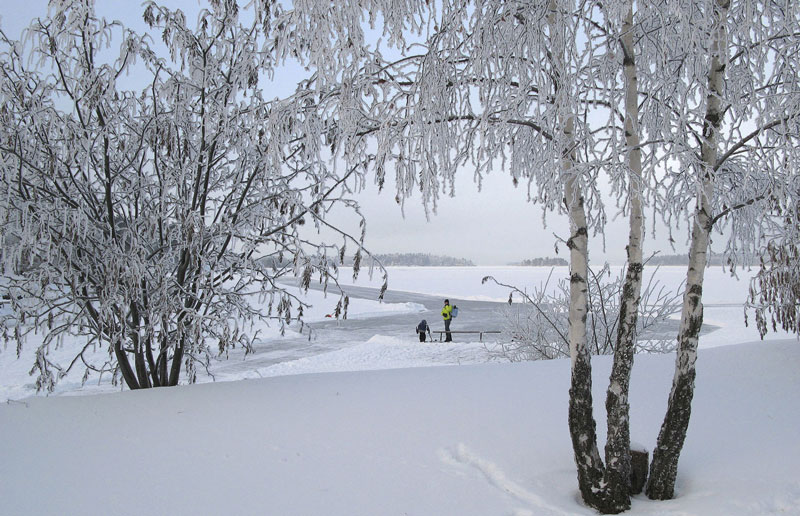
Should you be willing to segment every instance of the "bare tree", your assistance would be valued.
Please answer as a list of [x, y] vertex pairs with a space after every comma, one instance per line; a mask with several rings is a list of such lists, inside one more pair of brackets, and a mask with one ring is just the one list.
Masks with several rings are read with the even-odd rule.
[[[566, 280], [560, 277], [552, 287], [550, 283], [553, 279], [552, 272], [546, 281], [529, 292], [513, 285], [502, 283], [490, 275], [482, 279], [509, 289], [509, 304], [499, 310], [503, 318], [503, 338], [490, 353], [511, 361], [544, 360], [569, 357], [569, 344], [566, 336], [568, 324], [569, 288]], [[587, 324], [588, 344], [593, 355], [613, 355], [617, 344], [618, 327], [620, 318], [620, 304], [625, 277], [624, 270], [612, 277], [611, 269], [607, 266], [597, 272], [589, 269], [589, 312]], [[656, 280], [654, 271], [647, 283], [643, 285], [637, 320], [635, 353], [665, 353], [675, 351], [675, 340], [666, 335], [664, 329], [671, 315], [680, 311], [679, 295], [667, 290]]]
[[[313, 93], [302, 89], [286, 99], [263, 99], [264, 74], [275, 70], [270, 25], [278, 10], [259, 3], [255, 12], [242, 17], [236, 1], [213, 1], [190, 29], [183, 14], [146, 2], [143, 19], [159, 34], [168, 55], [147, 35], [139, 35], [96, 16], [91, 1], [53, 3], [49, 17], [33, 22], [23, 43], [2, 36], [0, 67], [0, 148], [3, 261], [21, 342], [27, 332], [46, 332], [34, 365], [39, 389], [52, 389], [58, 379], [75, 366], [98, 372], [114, 371], [131, 389], [177, 384], [184, 369], [190, 382], [211, 357], [236, 346], [251, 350], [255, 337], [248, 323], [271, 318], [278, 325], [302, 317], [304, 303], [276, 280], [295, 275], [306, 289], [316, 274], [322, 282], [335, 281], [336, 265], [344, 260], [346, 242], [355, 244], [357, 271], [364, 233], [354, 237], [335, 227], [343, 239], [340, 245], [323, 245], [308, 239], [314, 232], [302, 228], [330, 226], [324, 216], [334, 203], [357, 210], [357, 204], [343, 196], [346, 182], [354, 177], [355, 168], [339, 172], [325, 165], [325, 121], [314, 106]], [[47, 351], [65, 335], [84, 335], [86, 344], [69, 364], [53, 363]], [[146, 85], [139, 90], [121, 88], [126, 73]], [[90, 352], [98, 345], [107, 347], [107, 358], [99, 359]], [[344, 296], [336, 311], [347, 309]]]

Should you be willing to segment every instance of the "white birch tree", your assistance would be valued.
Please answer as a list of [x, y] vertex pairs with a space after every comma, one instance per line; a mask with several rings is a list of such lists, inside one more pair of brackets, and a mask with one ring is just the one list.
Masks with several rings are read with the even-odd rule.
[[[563, 240], [570, 252], [568, 340], [572, 365], [569, 422], [581, 494], [587, 504], [603, 512], [621, 512], [629, 507], [630, 450], [628, 392], [641, 296], [644, 216], [648, 208], [677, 233], [687, 219], [692, 221], [690, 258], [672, 393], [651, 469], [648, 495], [656, 499], [673, 497], [678, 458], [688, 429], [702, 310], [703, 271], [712, 237], [723, 240], [731, 265], [759, 253], [776, 233], [772, 223], [798, 205], [796, 184], [798, 119], [798, 8], [789, 0], [712, 0], [575, 2], [567, 0], [511, 1], [488, 0], [430, 3], [396, 0], [347, 0], [297, 2], [288, 10], [269, 2], [257, 2], [257, 24], [270, 31], [269, 53], [249, 52], [240, 67], [221, 64], [220, 83], [206, 83], [210, 43], [226, 41], [236, 2], [214, 1], [212, 12], [225, 14], [189, 32], [180, 17], [152, 7], [149, 18], [160, 27], [181, 68], [150, 57], [142, 40], [130, 39], [153, 77], [153, 89], [122, 104], [135, 115], [59, 117], [34, 79], [3, 81], [4, 95], [21, 95], [19, 105], [40, 105], [90, 151], [58, 162], [39, 150], [28, 152], [22, 142], [66, 140], [46, 124], [31, 132], [21, 129], [4, 133], [4, 151], [15, 157], [3, 178], [19, 170], [42, 170], [52, 162], [73, 173], [60, 189], [86, 170], [101, 180], [90, 194], [102, 223], [92, 239], [112, 249], [117, 240], [152, 242], [153, 238], [127, 237], [131, 223], [116, 224], [113, 166], [125, 171], [137, 162], [164, 168], [164, 178], [178, 170], [182, 180], [150, 188], [184, 200], [167, 225], [146, 235], [169, 234], [156, 249], [176, 248], [164, 266], [178, 299], [167, 322], [145, 322], [145, 337], [165, 327], [184, 345], [187, 325], [196, 331], [199, 305], [209, 263], [240, 264], [248, 274], [258, 269], [247, 252], [266, 241], [286, 248], [307, 279], [316, 266], [325, 279], [329, 259], [323, 247], [317, 261], [305, 260], [296, 227], [303, 216], [324, 225], [321, 215], [339, 184], [369, 168], [382, 187], [386, 173], [395, 173], [399, 204], [419, 190], [425, 210], [435, 212], [439, 195], [454, 195], [454, 176], [469, 169], [477, 184], [493, 169], [502, 168], [545, 213], [556, 211], [569, 217]], [[587, 342], [589, 235], [601, 233], [607, 219], [604, 184], [629, 222], [628, 253], [613, 367], [606, 398], [608, 437], [603, 460], [598, 448], [591, 392], [591, 361]], [[220, 207], [237, 194], [203, 197], [217, 183], [216, 168], [245, 175], [251, 163], [265, 163], [289, 172], [289, 205], [260, 198], [253, 205], [273, 205], [279, 215], [258, 209], [247, 227], [272, 228], [242, 234], [230, 228], [232, 213]], [[293, 58], [308, 66], [311, 75], [286, 102], [247, 104], [259, 94], [247, 88], [225, 89], [232, 76], [247, 84], [258, 70], [274, 66], [267, 54], [279, 60]], [[96, 319], [94, 333], [115, 342], [142, 302], [132, 283], [109, 294], [87, 296], [91, 270], [79, 277], [77, 307], [102, 301], [100, 313], [116, 316]], [[244, 139], [231, 154], [219, 155], [217, 131], [231, 120], [227, 113], [202, 109], [224, 98], [242, 106], [246, 127], [266, 131]], [[39, 231], [8, 235], [21, 241], [12, 264], [37, 263]], [[34, 180], [6, 182], [24, 200], [44, 182], [42, 173]], [[321, 148], [319, 134], [344, 175], [336, 175], [320, 164]], [[16, 228], [30, 215], [22, 204], [4, 212]], [[205, 220], [226, 224], [221, 252]], [[23, 126], [21, 110], [2, 112], [4, 125]], [[372, 44], [363, 24], [383, 27], [378, 44]], [[7, 77], [25, 75], [19, 65], [4, 68]], [[101, 128], [86, 132], [80, 123], [86, 117]], [[304, 176], [323, 187], [295, 187]], [[134, 120], [116, 130], [126, 139], [110, 132], [117, 120]], [[240, 46], [223, 51], [229, 62]], [[250, 177], [237, 177], [232, 184], [247, 185]], [[88, 76], [77, 84], [102, 84]], [[71, 97], [65, 87], [57, 96]]]
[[[39, 389], [49, 389], [73, 367], [120, 375], [129, 388], [176, 385], [183, 370], [191, 382], [210, 358], [237, 346], [251, 351], [255, 337], [247, 323], [268, 318], [281, 325], [302, 316], [304, 304], [277, 279], [296, 275], [307, 289], [315, 274], [323, 284], [335, 279], [336, 264], [344, 260], [346, 242], [354, 243], [358, 264], [364, 233], [353, 237], [339, 229], [342, 244], [325, 245], [312, 241], [302, 226], [328, 225], [324, 216], [334, 203], [357, 210], [357, 204], [343, 196], [343, 184], [356, 173], [355, 168], [339, 173], [324, 164], [325, 122], [314, 107], [311, 93], [301, 90], [286, 99], [264, 100], [262, 91], [265, 75], [274, 69], [270, 23], [278, 8], [260, 3], [256, 12], [242, 17], [234, 0], [214, 1], [200, 13], [196, 27], [189, 27], [183, 14], [146, 2], [143, 17], [167, 48], [166, 56], [151, 39], [95, 16], [91, 0], [51, 3], [50, 16], [34, 21], [22, 43], [2, 37], [0, 44], [0, 151], [2, 155], [2, 193], [0, 197], [4, 271], [17, 322], [16, 337], [21, 343], [27, 331], [46, 334], [34, 365]], [[86, 337], [86, 344], [69, 364], [53, 362], [48, 352], [66, 334]], [[148, 85], [139, 91], [122, 87], [127, 72]], [[108, 350], [105, 361], [90, 352], [98, 345]], [[341, 298], [336, 312], [346, 309], [347, 299]]]
[[[739, 2], [733, 39], [718, 21], [728, 2], [688, 0], [684, 2], [441, 2], [427, 12], [420, 4], [383, 1], [348, 2], [339, 9], [323, 3], [295, 6], [285, 22], [300, 33], [317, 35], [305, 46], [307, 63], [330, 63], [324, 60], [319, 45], [336, 49], [333, 53], [342, 69], [326, 64], [318, 68], [314, 83], [332, 108], [348, 115], [343, 134], [353, 135], [339, 149], [345, 160], [366, 154], [374, 161], [378, 182], [393, 168], [398, 181], [398, 202], [420, 189], [423, 203], [435, 211], [438, 194], [453, 194], [453, 174], [470, 167], [478, 185], [483, 175], [498, 165], [510, 173], [515, 182], [526, 183], [530, 200], [569, 216], [570, 277], [573, 282], [568, 340], [574, 367], [569, 412], [583, 500], [607, 513], [626, 509], [629, 457], [627, 388], [632, 361], [642, 273], [642, 235], [645, 203], [672, 228], [679, 229], [683, 220], [696, 219], [671, 408], [667, 420], [681, 419], [683, 429], [660, 437], [653, 464], [650, 496], [671, 497], [671, 490], [654, 489], [665, 472], [672, 478], [685, 434], [700, 325], [702, 273], [713, 227], [722, 231], [732, 263], [764, 246], [761, 234], [767, 198], [774, 197], [775, 185], [784, 185], [788, 166], [771, 156], [789, 157], [796, 104], [793, 52], [797, 10], [789, 2]], [[609, 436], [605, 464], [599, 459], [591, 408], [589, 355], [586, 352], [586, 240], [590, 231], [601, 230], [606, 216], [602, 197], [598, 193], [600, 172], [607, 174], [622, 209], [629, 216], [628, 266], [614, 364], [607, 397]], [[362, 8], [369, 12], [369, 22], [385, 21], [383, 36], [400, 47], [399, 56], [386, 58], [380, 47], [367, 50], [358, 21]], [[722, 66], [731, 52], [718, 50], [731, 44], [742, 66], [724, 84]], [[367, 151], [366, 137], [375, 136], [377, 151]], [[778, 198], [792, 196], [788, 187], [778, 187]], [[690, 217], [689, 206], [696, 200], [695, 214]]]
[[[314, 86], [340, 116], [341, 133], [352, 135], [338, 147], [343, 160], [374, 161], [378, 184], [390, 169], [395, 170], [399, 203], [419, 188], [424, 205], [434, 211], [439, 194], [453, 194], [454, 175], [469, 166], [479, 186], [482, 177], [498, 164], [510, 173], [515, 184], [526, 184], [528, 198], [547, 210], [567, 214], [571, 226], [564, 240], [570, 252], [570, 294], [568, 339], [573, 365], [570, 401], [570, 426], [582, 495], [587, 503], [606, 512], [619, 512], [629, 506], [629, 440], [624, 427], [608, 447], [609, 467], [615, 471], [609, 475], [599, 453], [592, 410], [590, 353], [586, 338], [588, 254], [589, 232], [602, 231], [606, 218], [599, 177], [606, 170], [621, 193], [632, 183], [641, 188], [641, 170], [629, 174], [630, 162], [640, 169], [637, 144], [631, 139], [632, 153], [622, 150], [623, 117], [618, 116], [618, 79], [622, 70], [622, 52], [618, 47], [625, 4], [615, 2], [604, 10], [594, 3], [576, 5], [572, 2], [442, 2], [426, 13], [419, 6], [376, 1], [348, 3], [337, 7], [322, 3], [298, 4], [286, 17], [286, 30], [311, 35], [303, 61], [315, 66]], [[628, 209], [638, 225], [633, 230], [631, 277], [627, 283], [623, 342], [611, 386], [612, 424], [627, 426], [627, 390], [641, 280], [641, 212], [637, 193]], [[342, 20], [358, 19], [362, 8], [370, 13], [370, 22], [385, 17], [384, 36], [400, 46], [398, 57], [387, 59], [380, 48], [367, 48], [359, 26]], [[321, 55], [330, 48], [335, 61], [346, 65], [334, 73]], [[635, 132], [636, 113], [632, 113], [628, 133]], [[375, 152], [364, 142], [373, 137]], [[601, 29], [607, 12], [609, 29]], [[327, 28], [334, 24], [340, 32]]]
[[[662, 211], [670, 217], [684, 217], [686, 212], [677, 208], [694, 202], [690, 257], [678, 343], [675, 375], [666, 413], [653, 457], [647, 491], [650, 498], [663, 499], [673, 498], [678, 459], [687, 433], [693, 395], [699, 333], [703, 318], [702, 296], [703, 276], [713, 232], [718, 231], [733, 271], [739, 259], [757, 255], [765, 248], [776, 201], [781, 206], [796, 206], [798, 190], [796, 186], [798, 122], [800, 95], [797, 72], [800, 37], [800, 12], [793, 2], [771, 2], [716, 0], [665, 4], [661, 49], [671, 53], [660, 79], [661, 93], [673, 89], [668, 99], [659, 99], [664, 113], [661, 126], [668, 153], [680, 161], [680, 173], [670, 173]], [[681, 45], [675, 40], [678, 34], [685, 40]]]

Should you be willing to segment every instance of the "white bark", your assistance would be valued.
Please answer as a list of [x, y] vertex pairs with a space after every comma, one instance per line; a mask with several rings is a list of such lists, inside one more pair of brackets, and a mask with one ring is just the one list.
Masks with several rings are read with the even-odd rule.
[[678, 338], [679, 344], [676, 359], [676, 366], [666, 414], [654, 452], [647, 489], [648, 497], [655, 499], [669, 499], [673, 497], [678, 461], [688, 427], [693, 396], [698, 343], [703, 319], [702, 290], [712, 223], [712, 201], [714, 193], [714, 168], [717, 162], [718, 146], [718, 135], [723, 114], [722, 98], [726, 61], [727, 16], [730, 0], [715, 0], [715, 21], [714, 40], [708, 75], [708, 92], [706, 100], [706, 112], [701, 149], [702, 168], [698, 170], [698, 190], [689, 256], [689, 264]]
[[591, 354], [587, 344], [588, 286], [588, 227], [574, 144], [575, 113], [571, 112], [566, 99], [566, 45], [561, 8], [555, 0], [551, 0], [547, 17], [552, 66], [555, 77], [553, 96], [561, 132], [560, 139], [562, 147], [560, 165], [564, 188], [563, 201], [567, 211], [570, 227], [570, 237], [567, 242], [570, 254], [570, 295], [567, 338], [569, 343], [571, 363], [571, 377], [568, 420], [582, 499], [590, 506], [602, 511], [605, 504], [605, 490], [602, 485], [604, 470], [597, 445], [596, 424], [593, 416]]
[[626, 160], [629, 170], [629, 237], [627, 249], [628, 260], [624, 284], [621, 292], [619, 325], [613, 365], [606, 398], [607, 418], [607, 443], [605, 449], [606, 477], [613, 499], [620, 501], [620, 511], [630, 508], [630, 474], [631, 468], [629, 410], [628, 393], [636, 343], [636, 331], [642, 284], [642, 247], [643, 225], [642, 200], [642, 164], [640, 144], [638, 84], [633, 37], [634, 32], [632, 1], [623, 22], [621, 42], [622, 47], [625, 96], [625, 116], [624, 127], [626, 143]]

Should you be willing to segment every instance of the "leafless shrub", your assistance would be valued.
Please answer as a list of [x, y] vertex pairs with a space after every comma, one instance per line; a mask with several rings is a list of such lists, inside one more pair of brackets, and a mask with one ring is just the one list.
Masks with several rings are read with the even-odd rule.
[[[491, 276], [483, 277], [483, 282], [491, 281], [510, 290], [508, 305], [500, 309], [503, 320], [502, 336], [496, 346], [489, 350], [494, 356], [514, 362], [570, 357], [567, 335], [569, 300], [569, 283], [567, 279], [559, 279], [554, 289], [549, 289], [554, 274], [552, 268], [547, 280], [529, 292], [518, 287], [500, 282]], [[588, 343], [593, 354], [600, 355], [614, 354], [624, 273], [624, 269], [615, 277], [607, 264], [598, 272], [590, 271], [589, 294]], [[668, 290], [655, 279], [656, 268], [642, 291], [639, 315], [637, 321], [637, 352], [656, 353], [666, 353], [675, 350], [674, 333], [659, 331], [667, 325], [669, 317], [680, 310], [680, 294]], [[513, 303], [515, 295], [521, 302]]]

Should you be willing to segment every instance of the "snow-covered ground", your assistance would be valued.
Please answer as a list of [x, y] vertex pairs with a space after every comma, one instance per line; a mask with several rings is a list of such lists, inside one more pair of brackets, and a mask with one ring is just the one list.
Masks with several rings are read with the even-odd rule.
[[[474, 363], [482, 363], [490, 360], [485, 348], [481, 343], [464, 343], [448, 351], [440, 348], [432, 352], [429, 346], [420, 345], [410, 328], [400, 334], [382, 331], [385, 316], [420, 313], [426, 308], [417, 302], [380, 303], [375, 299], [363, 299], [351, 296], [348, 320], [375, 319], [375, 331], [359, 341], [338, 343], [335, 350], [328, 346], [315, 346], [282, 354], [268, 367], [259, 366], [256, 361], [248, 368], [247, 358], [233, 352], [231, 360], [243, 361], [233, 371], [218, 375], [218, 379], [232, 380], [309, 372], [341, 371]], [[508, 298], [508, 290], [491, 282], [482, 283], [482, 278], [491, 275], [501, 282], [530, 289], [546, 281], [551, 274], [550, 287], [567, 276], [567, 267], [494, 267], [389, 267], [389, 289], [452, 298], [505, 302]], [[701, 347], [712, 347], [759, 340], [759, 335], [753, 324], [744, 326], [742, 305], [746, 299], [750, 273], [742, 271], [739, 281], [717, 267], [707, 269], [704, 297], [706, 323], [720, 328], [702, 338]], [[42, 336], [29, 338], [18, 360], [13, 341], [0, 348], [0, 400], [24, 398], [36, 394], [33, 378], [28, 375], [33, 363], [34, 352]], [[111, 384], [108, 374], [99, 381], [95, 374], [82, 386], [82, 370], [77, 368], [59, 383], [55, 394], [76, 394], [112, 392], [120, 389]], [[294, 327], [281, 338], [279, 327], [274, 324], [255, 324], [250, 330], [258, 335], [259, 350], [293, 339], [297, 342], [307, 340]], [[306, 301], [313, 305], [305, 312], [304, 321], [311, 323], [322, 321], [334, 310], [338, 297], [311, 290], [306, 295]], [[685, 275], [685, 267], [660, 267], [655, 278], [669, 289], [678, 290]], [[51, 350], [52, 356], [62, 363], [69, 362], [80, 342], [73, 341]], [[355, 285], [380, 287], [382, 279], [377, 273], [370, 278], [364, 269]], [[344, 285], [353, 284], [350, 270], [342, 267], [339, 281]], [[767, 339], [786, 338], [785, 333], [768, 334]], [[201, 374], [197, 379], [201, 382], [213, 381], [212, 377]], [[612, 272], [616, 274], [620, 267], [613, 267]], [[346, 328], [349, 321], [342, 321], [342, 326]], [[106, 352], [98, 348], [97, 353], [101, 355]]]
[[[594, 513], [579, 504], [566, 420], [569, 361], [563, 361], [300, 375], [83, 397], [34, 398], [0, 406], [0, 476], [2, 514], [341, 515], [558, 515]], [[638, 495], [630, 515], [715, 515], [798, 514], [800, 510], [800, 443], [796, 437], [800, 422], [800, 346], [792, 341], [751, 344], [701, 351], [692, 423], [681, 461], [676, 500], [655, 503]], [[632, 436], [652, 448], [662, 418], [671, 377], [671, 356], [638, 356], [632, 380]], [[595, 393], [599, 401], [609, 369], [608, 356], [595, 359]], [[596, 402], [596, 416], [602, 421], [602, 401]]]
[[[475, 515], [593, 514], [580, 504], [566, 421], [569, 362], [492, 363], [482, 343], [418, 343], [412, 335], [383, 335], [378, 331], [373, 337], [325, 353], [311, 354], [238, 374], [239, 381], [90, 396], [30, 397], [29, 362], [17, 361], [12, 347], [0, 352], [0, 399], [12, 399], [0, 406], [0, 514], [86, 514]], [[677, 499], [658, 503], [636, 496], [631, 514], [749, 515], [754, 514], [800, 514], [800, 397], [800, 343], [785, 334], [771, 335], [771, 342], [759, 342], [756, 331], [742, 324], [742, 307], [748, 284], [731, 281], [718, 270], [708, 269], [705, 293], [706, 320], [721, 328], [702, 337], [692, 421], [680, 465]], [[451, 297], [506, 300], [508, 294], [479, 281], [487, 273], [516, 285], [533, 285], [546, 278], [549, 268], [392, 268], [389, 288]], [[675, 356], [640, 355], [636, 360], [632, 382], [632, 439], [652, 449], [664, 413]], [[353, 299], [350, 317], [375, 317], [421, 311], [417, 303], [384, 304]], [[608, 356], [594, 359], [595, 408], [601, 440], [604, 430], [603, 398], [610, 367]], [[119, 391], [106, 383], [81, 388], [79, 380], [65, 383], [60, 393]], [[308, 319], [323, 318], [333, 300], [311, 292], [315, 306]], [[661, 268], [665, 282], [681, 283], [681, 268]], [[260, 328], [265, 342], [280, 336]]]

